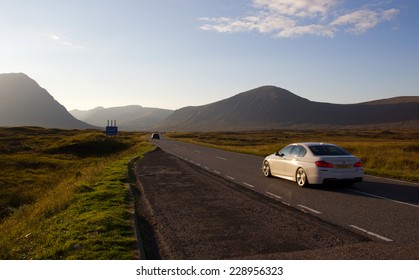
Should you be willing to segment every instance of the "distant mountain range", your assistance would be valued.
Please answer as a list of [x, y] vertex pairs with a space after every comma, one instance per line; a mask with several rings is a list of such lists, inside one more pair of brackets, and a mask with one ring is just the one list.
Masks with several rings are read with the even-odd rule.
[[277, 129], [349, 128], [419, 128], [419, 96], [403, 96], [355, 104], [336, 104], [312, 101], [298, 96], [284, 89], [273, 86], [265, 86], [250, 90], [220, 101], [205, 105], [185, 107], [174, 111], [156, 108], [148, 108], [137, 105], [107, 108], [99, 107], [88, 111], [72, 110], [71, 114], [49, 94], [46, 90], [41, 88], [37, 83], [24, 74], [0, 74], [0, 126], [25, 126], [29, 125], [60, 128], [81, 128], [102, 127], [106, 126], [108, 120], [116, 120], [119, 127], [124, 130], [157, 131], [235, 131]]
[[343, 105], [310, 101], [310, 100], [300, 97], [284, 89], [272, 86], [263, 86], [208, 105], [193, 107], [186, 107], [175, 111], [160, 125], [159, 129], [169, 131], [216, 131], [225, 130], [229, 131], [298, 128], [302, 129], [342, 127], [409, 127], [414, 126], [419, 128], [419, 96], [401, 97], [379, 100], [364, 103]]
[[94, 128], [94, 127], [75, 118], [44, 89], [39, 86], [33, 79], [22, 73], [13, 73], [9, 74], [0, 74], [0, 126], [38, 126], [50, 128], [75, 128], [79, 129]]
[[129, 105], [131, 106], [113, 107], [109, 108], [97, 107], [97, 108], [85, 111], [79, 110], [73, 110], [69, 112], [78, 119], [90, 124], [101, 127], [106, 126], [108, 120], [116, 120], [119, 128], [124, 130], [128, 130], [151, 131], [166, 118], [173, 113], [173, 110], [143, 107], [138, 105]]

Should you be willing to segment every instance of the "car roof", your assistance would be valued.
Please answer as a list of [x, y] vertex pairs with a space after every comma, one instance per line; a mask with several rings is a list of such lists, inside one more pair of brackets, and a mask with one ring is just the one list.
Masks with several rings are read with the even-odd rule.
[[337, 145], [329, 143], [319, 142], [300, 142], [296, 143], [289, 144], [291, 145], [300, 145], [307, 146], [307, 147], [311, 146], [326, 145], [337, 146]]

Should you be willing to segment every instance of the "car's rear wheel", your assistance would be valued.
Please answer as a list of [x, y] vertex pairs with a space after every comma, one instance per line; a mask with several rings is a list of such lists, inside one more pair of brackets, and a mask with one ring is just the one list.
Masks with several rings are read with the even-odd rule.
[[307, 176], [305, 170], [301, 167], [297, 169], [296, 176], [296, 183], [301, 187], [306, 187], [308, 184]]
[[267, 177], [271, 177], [271, 175], [270, 166], [268, 161], [264, 161], [263, 166], [263, 174]]

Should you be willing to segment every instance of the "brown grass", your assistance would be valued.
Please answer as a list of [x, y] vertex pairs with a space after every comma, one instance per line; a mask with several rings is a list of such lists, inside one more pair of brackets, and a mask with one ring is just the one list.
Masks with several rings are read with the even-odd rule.
[[147, 135], [143, 133], [122, 133], [117, 137], [111, 138], [105, 137], [102, 131], [57, 130], [27, 127], [21, 128], [0, 128], [0, 167], [2, 175], [0, 181], [0, 259], [132, 259], [136, 257], [135, 246], [136, 241], [132, 225], [132, 201], [129, 194], [127, 178], [127, 164], [134, 156], [139, 156], [153, 148], [147, 140]]
[[261, 156], [265, 156], [279, 150], [288, 144], [296, 142], [327, 142], [336, 144], [362, 159], [367, 174], [414, 181], [419, 181], [419, 130], [382, 130], [378, 129], [364, 130], [349, 130], [343, 129], [335, 131], [313, 130], [262, 131], [250, 132], [232, 132], [184, 133], [170, 133], [167, 135], [171, 138], [198, 144], [243, 153], [251, 154]]

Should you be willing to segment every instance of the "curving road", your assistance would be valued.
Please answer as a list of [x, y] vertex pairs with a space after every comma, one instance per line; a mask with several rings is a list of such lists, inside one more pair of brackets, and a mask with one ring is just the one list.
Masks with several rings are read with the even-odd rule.
[[261, 169], [262, 157], [240, 154], [162, 138], [161, 140], [153, 140], [154, 144], [169, 153], [237, 184], [268, 196], [277, 201], [302, 210], [334, 224], [347, 228], [353, 231], [384, 242], [402, 242], [417, 241], [419, 237], [419, 184], [368, 176], [364, 176], [364, 182], [355, 184], [352, 188], [346, 188], [334, 186], [313, 186], [309, 188], [299, 188], [295, 183], [276, 178], [267, 178], [263, 176]]

